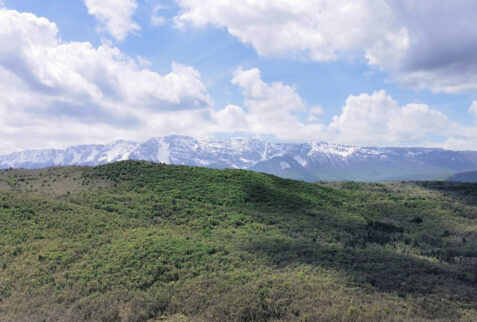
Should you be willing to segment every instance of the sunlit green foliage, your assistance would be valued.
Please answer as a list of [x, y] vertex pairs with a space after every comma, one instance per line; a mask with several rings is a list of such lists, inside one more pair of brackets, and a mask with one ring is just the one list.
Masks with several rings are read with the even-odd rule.
[[219, 170], [128, 161], [92, 168], [60, 168], [38, 172], [10, 170], [0, 174], [0, 313], [5, 320], [64, 320], [141, 321], [149, 319], [240, 321], [283, 320], [343, 320], [354, 321], [387, 320], [459, 319], [473, 321], [477, 318], [477, 186], [469, 184], [413, 183], [364, 184], [355, 182], [310, 184], [242, 170]]

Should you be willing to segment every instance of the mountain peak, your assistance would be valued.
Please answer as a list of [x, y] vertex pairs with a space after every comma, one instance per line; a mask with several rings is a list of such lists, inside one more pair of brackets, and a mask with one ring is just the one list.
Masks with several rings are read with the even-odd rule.
[[324, 142], [304, 143], [290, 143], [268, 142], [255, 138], [217, 138], [211, 137], [199, 138], [177, 135], [152, 138], [142, 143], [120, 140], [107, 144], [83, 145], [73, 146], [63, 150], [48, 149], [23, 151], [0, 156], [0, 168], [36, 168], [73, 165], [93, 166], [127, 159], [216, 168], [238, 168], [266, 172], [286, 177], [310, 181], [319, 180], [358, 180], [367, 181], [421, 179], [442, 179], [457, 172], [468, 171], [477, 169], [477, 152], [462, 152], [428, 148], [387, 148], [351, 146]]

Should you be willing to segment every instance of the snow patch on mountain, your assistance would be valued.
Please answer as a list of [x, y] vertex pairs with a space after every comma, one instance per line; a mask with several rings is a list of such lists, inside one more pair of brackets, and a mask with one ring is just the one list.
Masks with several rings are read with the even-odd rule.
[[343, 158], [346, 158], [352, 155], [359, 149], [358, 147], [350, 146], [337, 145], [325, 143], [312, 143], [312, 148], [308, 155], [319, 154], [324, 154], [328, 155], [339, 156]]
[[426, 148], [385, 148], [349, 146], [325, 143], [270, 143], [258, 139], [238, 138], [196, 138], [174, 135], [154, 138], [142, 143], [131, 142], [123, 140], [104, 145], [83, 145], [71, 147], [64, 150], [34, 150], [18, 152], [0, 156], [0, 168], [38, 168], [52, 166], [81, 165], [92, 166], [129, 159], [184, 165], [224, 168], [255, 169], [279, 175], [299, 174], [301, 178], [317, 179], [317, 172], [326, 177], [330, 173], [337, 173], [337, 176], [347, 178], [344, 173], [360, 172], [364, 169], [369, 169], [370, 174], [386, 171], [393, 173], [419, 173], [419, 171], [458, 171], [473, 170], [477, 168], [477, 152], [460, 152]]
[[305, 167], [307, 164], [306, 158], [305, 160], [301, 155], [296, 155], [293, 157], [295, 161], [301, 165], [303, 167]]
[[[105, 162], [109, 163], [111, 162], [127, 160], [130, 156], [132, 152], [138, 148], [139, 144], [134, 142], [124, 141], [118, 141], [114, 143], [107, 146], [101, 152], [101, 156], [97, 159], [101, 162]], [[97, 154], [93, 152], [92, 155]]]
[[290, 164], [287, 162], [282, 161], [281, 163], [280, 161], [280, 165], [282, 171], [283, 170], [291, 168]]
[[169, 151], [170, 145], [170, 144], [161, 140], [160, 141], [157, 153], [157, 159], [159, 162], [168, 164], [170, 163], [169, 159], [170, 155], [170, 149]]

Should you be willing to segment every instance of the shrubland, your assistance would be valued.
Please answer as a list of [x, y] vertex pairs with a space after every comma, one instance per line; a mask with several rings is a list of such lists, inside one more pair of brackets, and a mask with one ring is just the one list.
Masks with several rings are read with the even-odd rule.
[[311, 321], [370, 321], [477, 320], [477, 185], [437, 182], [360, 183], [356, 182], [320, 182], [313, 184], [242, 170], [215, 170], [195, 167], [175, 166], [136, 161], [125, 161], [92, 168], [71, 167], [34, 170], [8, 170], [0, 172], [0, 315], [4, 321], [164, 321], [277, 321], [288, 320]]

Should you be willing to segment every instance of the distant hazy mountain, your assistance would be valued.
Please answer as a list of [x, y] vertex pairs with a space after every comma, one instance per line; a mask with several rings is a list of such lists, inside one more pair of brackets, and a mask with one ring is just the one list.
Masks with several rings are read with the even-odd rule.
[[463, 172], [457, 173], [451, 176], [447, 179], [449, 181], [462, 182], [477, 183], [477, 171], [469, 171], [467, 172]]
[[37, 168], [53, 166], [78, 165], [97, 165], [126, 159], [145, 160], [170, 164], [177, 164], [215, 168], [234, 168], [247, 169], [274, 174], [279, 176], [309, 181], [324, 180], [350, 180], [373, 181], [396, 180], [431, 180], [448, 178], [456, 173], [477, 169], [477, 152], [461, 152], [429, 148], [384, 148], [348, 146], [324, 143], [270, 143], [257, 139], [246, 139], [242, 138], [230, 139], [205, 138], [201, 139], [176, 135], [151, 139], [143, 143], [120, 141], [105, 145], [84, 145], [71, 147], [64, 150], [34, 150], [12, 153], [0, 157], [0, 168]]

